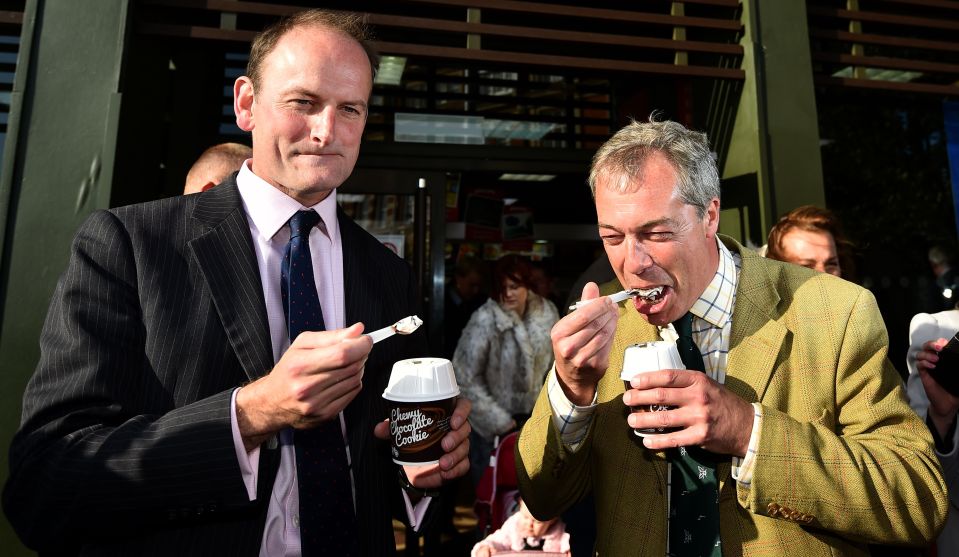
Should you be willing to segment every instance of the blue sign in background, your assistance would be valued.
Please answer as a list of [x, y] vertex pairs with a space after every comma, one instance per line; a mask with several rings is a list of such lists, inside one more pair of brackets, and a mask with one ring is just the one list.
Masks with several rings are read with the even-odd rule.
[[948, 101], [943, 103], [944, 126], [946, 134], [947, 150], [947, 155], [949, 163], [950, 175], [950, 179], [952, 187], [952, 194], [957, 233], [959, 235], [959, 102], [950, 102]]

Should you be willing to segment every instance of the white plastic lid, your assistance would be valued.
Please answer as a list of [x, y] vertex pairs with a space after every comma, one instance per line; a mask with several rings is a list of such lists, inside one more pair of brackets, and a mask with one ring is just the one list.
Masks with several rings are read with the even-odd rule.
[[394, 363], [388, 385], [383, 394], [384, 399], [402, 402], [414, 402], [440, 400], [454, 397], [460, 394], [451, 362], [441, 358], [415, 358], [398, 361]]
[[636, 374], [666, 369], [685, 369], [678, 351], [676, 343], [669, 341], [654, 341], [629, 345], [625, 350], [621, 378], [625, 381], [631, 380]]

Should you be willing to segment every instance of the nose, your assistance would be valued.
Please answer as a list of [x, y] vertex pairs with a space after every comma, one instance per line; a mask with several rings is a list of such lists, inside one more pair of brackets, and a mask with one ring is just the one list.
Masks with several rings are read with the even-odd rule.
[[312, 141], [317, 142], [322, 146], [329, 145], [334, 140], [335, 118], [335, 107], [326, 107], [311, 116], [310, 129], [310, 136]]
[[654, 264], [653, 260], [644, 246], [638, 240], [631, 238], [626, 238], [626, 247], [627, 251], [624, 264], [624, 270], [630, 274], [639, 275]]
[[812, 268], [817, 271], [825, 273], [826, 271], [826, 267], [824, 263], [822, 262], [815, 262]]

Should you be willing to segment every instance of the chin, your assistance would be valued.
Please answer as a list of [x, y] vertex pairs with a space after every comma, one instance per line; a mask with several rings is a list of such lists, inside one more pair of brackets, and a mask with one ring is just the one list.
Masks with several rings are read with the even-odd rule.
[[656, 326], [665, 326], [672, 322], [672, 321], [665, 319], [665, 315], [661, 313], [656, 314], [648, 315], [643, 315], [649, 324]]
[[652, 314], [644, 315], [649, 323], [658, 326], [665, 326], [677, 320], [685, 314], [685, 312], [679, 312], [676, 316], [677, 310], [671, 306]]

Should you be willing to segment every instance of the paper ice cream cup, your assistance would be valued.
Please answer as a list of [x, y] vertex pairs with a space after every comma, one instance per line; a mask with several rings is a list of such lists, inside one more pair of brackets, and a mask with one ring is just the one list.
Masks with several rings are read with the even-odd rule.
[[[632, 388], [630, 381], [641, 374], [666, 369], [685, 369], [675, 343], [670, 341], [656, 341], [644, 343], [632, 344], [625, 349], [621, 377], [627, 390]], [[633, 429], [635, 434], [642, 437], [651, 436], [677, 431], [682, 428], [646, 428], [644, 429]], [[640, 405], [631, 408], [634, 413], [656, 412], [672, 409], [672, 406], [660, 405]]]
[[437, 463], [444, 452], [440, 440], [450, 429], [450, 419], [456, 404], [457, 397], [460, 393], [451, 362], [440, 358], [415, 358], [396, 362], [393, 366], [388, 385], [382, 396], [389, 402], [390, 419], [391, 453], [394, 462], [401, 465], [428, 465]]

